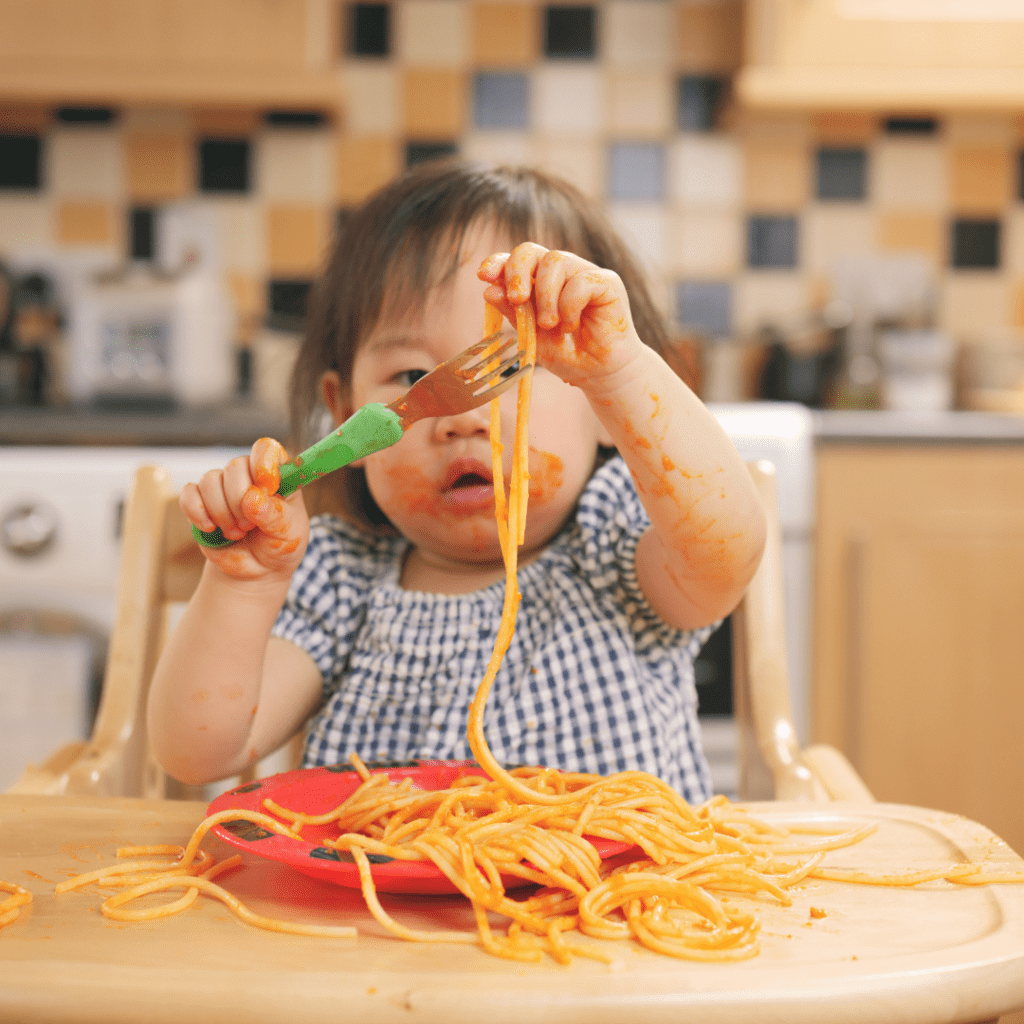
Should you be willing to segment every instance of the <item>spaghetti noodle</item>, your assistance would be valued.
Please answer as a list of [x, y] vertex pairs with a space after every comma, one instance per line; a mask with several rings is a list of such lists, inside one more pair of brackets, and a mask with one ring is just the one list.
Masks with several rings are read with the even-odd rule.
[[[289, 923], [255, 915], [212, 879], [240, 862], [237, 856], [216, 864], [198, 848], [208, 830], [227, 818], [254, 821], [275, 832], [300, 838], [303, 827], [335, 823], [338, 836], [318, 841], [350, 854], [358, 869], [363, 897], [372, 916], [394, 936], [411, 941], [475, 944], [496, 956], [534, 962], [547, 955], [563, 965], [578, 955], [610, 960], [599, 944], [567, 940], [566, 933], [607, 940], [633, 939], [655, 952], [683, 959], [733, 961], [758, 953], [758, 919], [731, 899], [738, 894], [767, 896], [784, 905], [793, 904], [787, 890], [808, 877], [885, 885], [910, 885], [941, 878], [960, 884], [1024, 880], [1024, 875], [984, 874], [977, 865], [958, 865], [927, 872], [878, 876], [821, 867], [825, 852], [860, 842], [875, 826], [833, 831], [826, 828], [786, 829], [760, 821], [720, 796], [695, 809], [661, 779], [633, 770], [606, 777], [539, 767], [504, 768], [492, 755], [483, 732], [483, 711], [493, 682], [512, 637], [518, 605], [517, 552], [524, 540], [528, 493], [528, 425], [531, 373], [520, 378], [509, 494], [505, 497], [499, 403], [491, 402], [490, 428], [497, 531], [506, 573], [505, 601], [492, 655], [469, 709], [467, 732], [470, 748], [486, 775], [461, 777], [446, 790], [424, 791], [370, 772], [354, 753], [350, 758], [362, 781], [339, 807], [323, 815], [307, 815], [264, 800], [268, 814], [232, 809], [205, 818], [185, 847], [144, 847], [118, 851], [118, 856], [169, 856], [173, 861], [138, 860], [78, 876], [57, 886], [58, 892], [95, 882], [125, 889], [102, 903], [103, 914], [121, 920], [144, 920], [185, 910], [202, 892], [222, 901], [241, 919], [260, 927], [306, 935], [353, 937], [356, 929]], [[393, 920], [378, 900], [369, 859], [374, 854], [402, 860], [430, 861], [472, 904], [477, 931], [418, 931]], [[521, 357], [531, 367], [536, 360], [536, 329], [531, 305], [516, 308]], [[603, 863], [587, 836], [624, 842], [634, 852]], [[186, 890], [176, 901], [157, 907], [125, 909], [136, 898], [167, 889]], [[511, 899], [506, 888], [515, 881], [537, 886], [523, 899]], [[486, 306], [485, 334], [500, 328], [501, 312]], [[487, 914], [500, 914], [509, 921], [504, 934], [495, 934]]]

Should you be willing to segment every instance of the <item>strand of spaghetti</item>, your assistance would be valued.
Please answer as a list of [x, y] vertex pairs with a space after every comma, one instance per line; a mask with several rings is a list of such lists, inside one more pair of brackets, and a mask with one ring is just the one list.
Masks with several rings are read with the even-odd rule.
[[[501, 439], [500, 401], [496, 398], [489, 402], [490, 424], [490, 439], [492, 462], [492, 474], [495, 504], [495, 515], [499, 541], [503, 559], [507, 561], [508, 553], [507, 510], [504, 485], [503, 450]], [[485, 338], [500, 330], [504, 321], [501, 311], [491, 304], [485, 302], [484, 331]]]
[[199, 865], [186, 865], [179, 859], [170, 863], [162, 861], [133, 861], [128, 863], [111, 865], [78, 875], [56, 884], [55, 894], [79, 888], [96, 881], [102, 885], [112, 885], [125, 884], [119, 881], [119, 876], [132, 875], [141, 872], [153, 872], [187, 874], [192, 866], [198, 871], [202, 870], [212, 862], [212, 856], [201, 850]]
[[[529, 413], [532, 391], [533, 366], [536, 362], [536, 330], [535, 315], [532, 303], [524, 303], [516, 308], [516, 323], [520, 351], [525, 362], [531, 369], [520, 378], [518, 386], [516, 426], [513, 473], [519, 482], [518, 495], [518, 542], [521, 546], [525, 541], [525, 532], [529, 490], [529, 442], [528, 433]], [[515, 467], [518, 462], [518, 475]]]
[[[817, 867], [810, 872], [810, 877], [868, 885], [901, 886], [911, 886], [924, 882], [942, 879], [970, 882], [970, 876], [979, 874], [982, 866], [974, 864], [965, 864], [956, 866], [896, 874], [881, 874], [877, 875], [862, 871]], [[1017, 876], [1024, 882], [1024, 874]]]
[[11, 883], [0, 880], [0, 891], [12, 894], [0, 903], [0, 928], [12, 923], [20, 916], [21, 907], [29, 904], [34, 900], [31, 892], [15, 883]]

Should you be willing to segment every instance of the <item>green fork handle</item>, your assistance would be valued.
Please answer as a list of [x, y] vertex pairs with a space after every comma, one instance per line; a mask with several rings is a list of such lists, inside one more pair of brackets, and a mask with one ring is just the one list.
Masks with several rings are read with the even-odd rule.
[[[395, 444], [404, 434], [399, 416], [390, 407], [377, 403], [368, 403], [360, 408], [340, 426], [291, 461], [282, 464], [280, 468], [280, 485], [276, 493], [285, 498], [299, 488], [356, 460]], [[192, 534], [202, 547], [221, 548], [231, 546], [235, 541], [225, 538], [219, 527], [211, 531], [203, 531], [193, 525]]]

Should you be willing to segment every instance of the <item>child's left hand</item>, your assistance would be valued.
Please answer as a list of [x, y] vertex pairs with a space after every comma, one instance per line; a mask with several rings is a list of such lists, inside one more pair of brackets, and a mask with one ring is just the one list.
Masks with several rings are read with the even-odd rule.
[[519, 244], [511, 253], [497, 253], [487, 258], [478, 271], [479, 279], [490, 283], [483, 296], [515, 324], [517, 307], [533, 298], [537, 318], [537, 362], [570, 384], [583, 386], [611, 376], [628, 364], [645, 347], [635, 332], [624, 283], [616, 273], [599, 267], [571, 253], [547, 249], [533, 242]]

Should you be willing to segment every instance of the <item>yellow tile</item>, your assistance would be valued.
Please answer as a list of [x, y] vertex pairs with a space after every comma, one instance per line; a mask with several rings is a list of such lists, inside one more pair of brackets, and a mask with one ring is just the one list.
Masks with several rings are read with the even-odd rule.
[[350, 204], [360, 202], [383, 185], [399, 172], [403, 163], [398, 141], [390, 137], [358, 136], [341, 136], [338, 141], [337, 178], [336, 197], [341, 204]]
[[429, 141], [455, 139], [463, 133], [466, 120], [466, 92], [465, 77], [461, 72], [429, 69], [410, 69], [405, 72], [403, 85], [404, 96], [406, 133], [409, 138]]
[[937, 263], [944, 262], [947, 246], [947, 242], [943, 219], [937, 215], [924, 212], [906, 212], [880, 211], [877, 217], [877, 241], [880, 249], [887, 251], [923, 253]]
[[106, 246], [114, 244], [118, 241], [119, 234], [116, 228], [115, 212], [112, 204], [104, 202], [84, 202], [68, 201], [58, 204], [55, 211], [55, 234], [59, 244], [71, 246], [85, 245]]
[[193, 121], [196, 133], [205, 136], [229, 137], [248, 136], [254, 133], [259, 125], [260, 119], [257, 110], [244, 107], [203, 107], [193, 110]]
[[0, 106], [0, 132], [22, 133], [41, 132], [50, 126], [51, 117], [49, 108], [41, 105], [18, 104], [6, 105]]
[[1010, 151], [1004, 147], [990, 146], [952, 147], [950, 158], [950, 181], [951, 203], [954, 212], [965, 214], [999, 214], [1011, 201], [1013, 189], [1013, 164]]
[[1012, 326], [1024, 329], [1024, 283], [1019, 283], [1014, 286], [1012, 313]]
[[819, 112], [814, 118], [815, 137], [822, 143], [837, 143], [852, 144], [869, 142], [877, 133], [877, 119], [873, 114], [848, 111]]
[[810, 155], [806, 146], [784, 140], [774, 141], [758, 139], [749, 141], [744, 149], [745, 203], [748, 209], [755, 212], [794, 212], [802, 207], [809, 197], [810, 187]]
[[128, 196], [134, 201], [157, 202], [180, 198], [189, 193], [192, 188], [193, 166], [190, 141], [180, 135], [157, 135], [129, 134], [125, 141], [125, 161]]
[[539, 9], [532, 4], [500, 3], [475, 3], [471, 9], [471, 35], [472, 57], [478, 67], [522, 67], [533, 63], [538, 57], [540, 29], [539, 24]]
[[742, 38], [743, 4], [738, 0], [726, 0], [721, 3], [709, 4], [685, 2], [678, 7], [677, 33], [677, 66], [681, 71], [728, 72], [739, 67], [742, 57]]
[[267, 208], [267, 260], [269, 271], [276, 276], [307, 276], [317, 272], [321, 264], [329, 238], [329, 219], [327, 211], [319, 207], [280, 205]]

